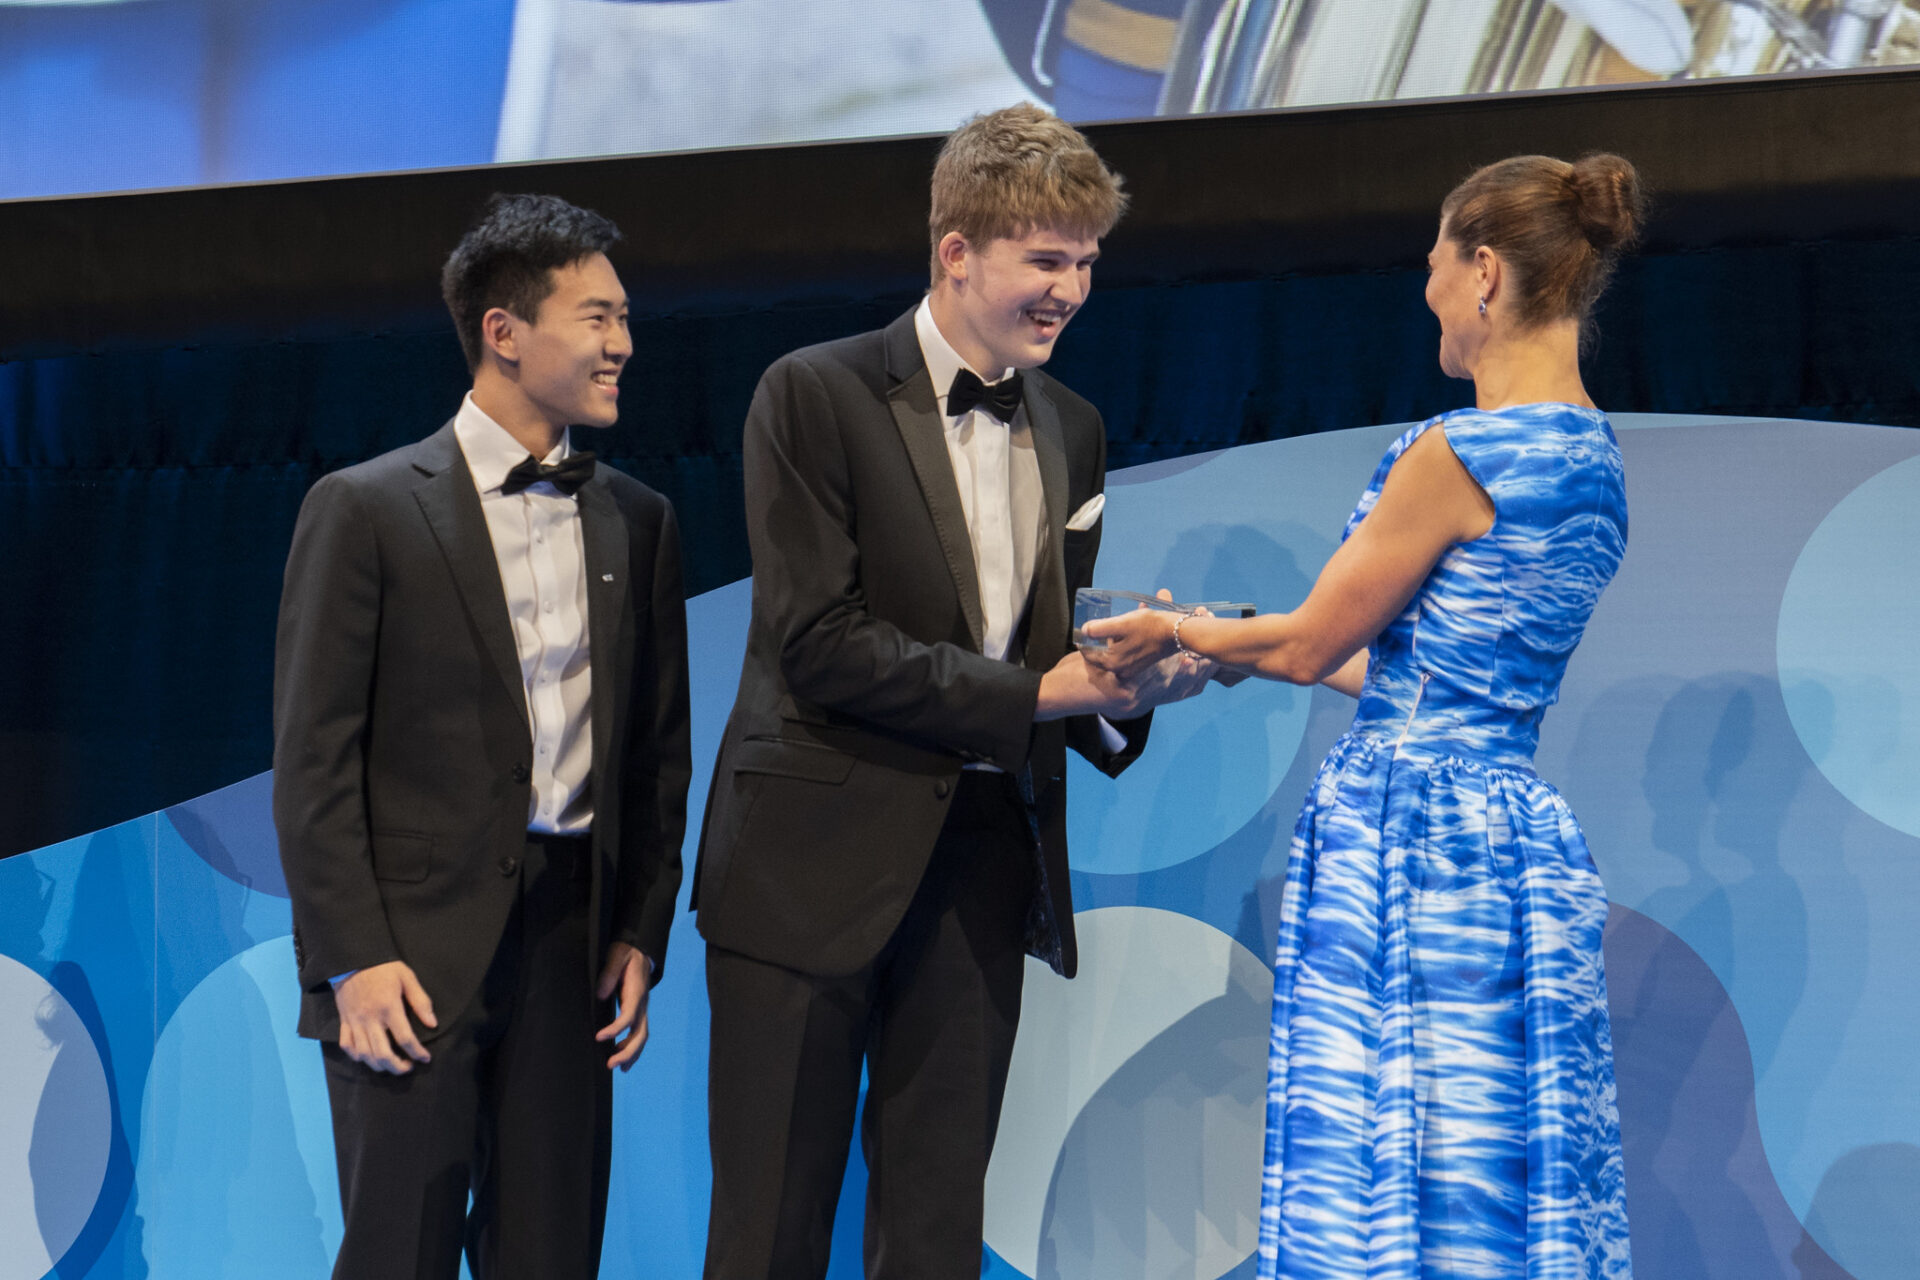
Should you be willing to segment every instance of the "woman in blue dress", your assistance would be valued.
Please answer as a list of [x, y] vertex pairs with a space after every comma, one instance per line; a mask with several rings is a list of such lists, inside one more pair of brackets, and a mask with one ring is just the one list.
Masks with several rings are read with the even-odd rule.
[[1642, 218], [1638, 178], [1626, 160], [1602, 154], [1571, 163], [1530, 155], [1479, 169], [1444, 201], [1425, 299], [1440, 321], [1442, 370], [1474, 381], [1475, 404], [1410, 429], [1389, 448], [1348, 523], [1342, 543], [1297, 611], [1242, 620], [1145, 610], [1087, 626], [1112, 646], [1094, 659], [1123, 677], [1172, 652], [1292, 683], [1325, 682], [1359, 696], [1357, 719], [1319, 769], [1295, 828], [1278, 933], [1258, 1274], [1283, 1280], [1627, 1280], [1631, 1262], [1601, 944], [1608, 901], [1573, 813], [1531, 766], [1540, 722], [1599, 597], [1623, 556], [1628, 528], [1621, 458], [1611, 427], [1584, 390], [1577, 361], [1587, 315]]

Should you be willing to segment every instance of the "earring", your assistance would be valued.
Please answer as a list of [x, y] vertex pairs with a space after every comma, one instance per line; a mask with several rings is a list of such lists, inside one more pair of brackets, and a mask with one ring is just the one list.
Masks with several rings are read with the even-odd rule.
[[1487, 297], [1481, 296], [1478, 302], [1478, 311], [1481, 316], [1487, 315], [1488, 308], [1487, 305]]

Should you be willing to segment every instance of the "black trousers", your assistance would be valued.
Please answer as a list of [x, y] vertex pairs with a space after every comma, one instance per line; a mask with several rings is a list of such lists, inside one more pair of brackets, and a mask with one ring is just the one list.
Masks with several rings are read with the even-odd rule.
[[713, 1190], [705, 1273], [708, 1280], [817, 1280], [825, 1275], [834, 1216], [854, 1128], [863, 1059], [870, 1084], [860, 1132], [869, 1173], [864, 1239], [867, 1276], [874, 1280], [977, 1280], [981, 1266], [984, 1180], [1001, 1107], [1020, 1006], [1026, 917], [1038, 879], [1031, 834], [1012, 779], [1002, 774], [966, 772], [920, 887], [897, 930], [873, 963], [853, 975], [827, 978], [798, 973], [709, 945], [707, 974], [712, 1016], [709, 1092]]
[[611, 1087], [607, 1046], [592, 1035], [611, 1018], [610, 1006], [595, 999], [586, 978], [590, 858], [584, 839], [529, 836], [522, 867], [520, 896], [478, 995], [464, 1011], [437, 1010], [447, 1029], [427, 1044], [433, 1060], [400, 1077], [376, 1072], [348, 1058], [335, 1043], [323, 1043], [346, 1229], [333, 1273], [336, 1280], [455, 1280], [464, 1248], [476, 1280], [594, 1280], [598, 1272], [610, 1162]]

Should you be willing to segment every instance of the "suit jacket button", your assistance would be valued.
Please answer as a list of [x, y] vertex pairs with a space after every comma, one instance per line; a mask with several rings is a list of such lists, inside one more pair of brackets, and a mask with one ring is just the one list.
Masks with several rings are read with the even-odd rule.
[[511, 778], [517, 783], [527, 783], [530, 779], [530, 771], [524, 763], [516, 763], [511, 770]]
[[516, 873], [520, 865], [519, 860], [512, 856], [503, 856], [498, 863], [498, 868], [502, 877], [510, 877]]
[[947, 780], [940, 780], [935, 783], [935, 793], [937, 797], [944, 798], [950, 793], [951, 785]]

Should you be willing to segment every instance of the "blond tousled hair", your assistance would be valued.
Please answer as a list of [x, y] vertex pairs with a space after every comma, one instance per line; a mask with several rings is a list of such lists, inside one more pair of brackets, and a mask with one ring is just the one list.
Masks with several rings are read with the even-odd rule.
[[1104, 164], [1081, 133], [1070, 124], [1032, 104], [1024, 103], [973, 117], [946, 139], [934, 168], [929, 221], [932, 281], [937, 284], [942, 275], [937, 248], [948, 232], [959, 232], [972, 246], [981, 247], [996, 239], [1023, 237], [1037, 229], [1057, 230], [1079, 238], [1100, 239], [1118, 222], [1129, 202], [1120, 177]]

